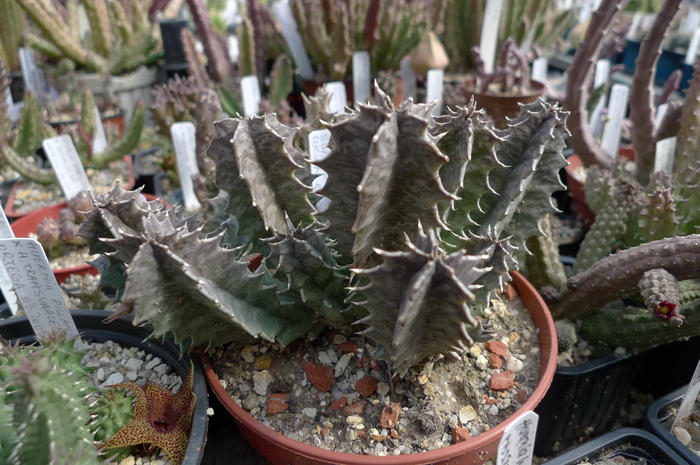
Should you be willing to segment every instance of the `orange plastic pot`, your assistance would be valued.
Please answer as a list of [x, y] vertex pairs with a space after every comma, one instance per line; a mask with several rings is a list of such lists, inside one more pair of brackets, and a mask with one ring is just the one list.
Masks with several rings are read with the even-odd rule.
[[[11, 223], [12, 230], [16, 237], [29, 237], [30, 233], [35, 233], [38, 225], [46, 218], [59, 219], [61, 209], [67, 208], [68, 202], [63, 203], [38, 210], [27, 215]], [[96, 275], [100, 272], [89, 263], [85, 263], [76, 267], [58, 269], [53, 271], [58, 283], [62, 283], [72, 275], [85, 275], [89, 274]], [[156, 197], [148, 194], [143, 194], [149, 201], [158, 199]]]
[[473, 83], [466, 82], [463, 88], [464, 94], [468, 102], [473, 96], [476, 101], [477, 108], [485, 110], [487, 114], [491, 117], [496, 127], [503, 129], [507, 127], [507, 121], [506, 117], [511, 119], [520, 116], [520, 104], [526, 104], [534, 102], [543, 95], [544, 87], [542, 83], [535, 81], [531, 81], [532, 91], [526, 94], [516, 95], [503, 95], [477, 92], [473, 90]]
[[206, 355], [201, 355], [206, 378], [216, 396], [231, 414], [243, 434], [255, 449], [274, 465], [425, 465], [429, 464], [444, 465], [478, 465], [496, 457], [498, 444], [506, 427], [521, 415], [534, 409], [548, 390], [556, 369], [557, 353], [557, 339], [553, 320], [547, 306], [531, 284], [520, 273], [512, 272], [512, 284], [515, 288], [538, 330], [541, 369], [538, 386], [527, 401], [508, 419], [490, 430], [464, 442], [428, 452], [395, 456], [374, 456], [356, 455], [325, 450], [289, 438], [265, 426], [241, 408], [223, 388]]
[[[16, 220], [32, 214], [33, 212], [20, 213], [14, 209], [14, 205], [16, 192], [19, 187], [18, 183], [15, 183], [11, 190], [4, 208], [5, 213], [7, 217]], [[122, 186], [124, 189], [129, 190], [135, 186], [135, 179], [133, 169], [132, 157], [129, 155], [122, 157], [122, 159], [126, 165], [126, 170], [128, 174], [128, 177], [126, 181]]]

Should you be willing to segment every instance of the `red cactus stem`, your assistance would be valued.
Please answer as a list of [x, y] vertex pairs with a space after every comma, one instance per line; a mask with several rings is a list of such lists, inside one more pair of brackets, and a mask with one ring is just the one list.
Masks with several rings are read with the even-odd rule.
[[658, 104], [661, 105], [667, 103], [669, 99], [673, 92], [679, 89], [682, 78], [682, 70], [678, 69], [673, 72], [669, 77], [665, 83], [660, 96], [658, 100]]
[[660, 9], [649, 32], [640, 47], [640, 51], [637, 59], [630, 96], [630, 118], [633, 124], [632, 133], [633, 147], [635, 151], [636, 179], [645, 186], [648, 181], [654, 165], [656, 136], [654, 129], [654, 118], [655, 114], [653, 85], [653, 81], [656, 70], [656, 65], [661, 54], [661, 47], [667, 31], [672, 20], [678, 11], [682, 0], [667, 0]]
[[188, 5], [194, 21], [197, 34], [202, 42], [206, 54], [211, 75], [215, 81], [229, 87], [233, 87], [233, 75], [232, 66], [229, 60], [225, 44], [214, 32], [210, 17], [203, 0], [187, 0]]

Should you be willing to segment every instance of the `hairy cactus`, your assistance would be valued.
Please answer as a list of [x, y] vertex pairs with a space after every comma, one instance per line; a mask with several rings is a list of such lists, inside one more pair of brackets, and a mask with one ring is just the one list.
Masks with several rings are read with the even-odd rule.
[[682, 292], [679, 284], [675, 277], [664, 269], [653, 269], [645, 272], [638, 285], [640, 290], [641, 295], [645, 298], [645, 304], [648, 310], [653, 314], [663, 319], [667, 319], [678, 324], [683, 322], [684, 317], [678, 313], [677, 308], [680, 305]]

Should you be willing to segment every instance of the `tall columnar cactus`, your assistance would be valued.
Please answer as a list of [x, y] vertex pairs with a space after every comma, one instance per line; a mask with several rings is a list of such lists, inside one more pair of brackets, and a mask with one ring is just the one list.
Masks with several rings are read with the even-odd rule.
[[[368, 334], [384, 346], [395, 368], [404, 373], [411, 365], [449, 353], [457, 354], [488, 335], [479, 318], [492, 292], [508, 281], [508, 271], [518, 268], [513, 253], [531, 235], [541, 234], [539, 220], [554, 209], [549, 196], [561, 186], [556, 175], [565, 162], [561, 154], [566, 113], [541, 101], [526, 106], [508, 130], [496, 133], [484, 123], [482, 114], [471, 107], [441, 118], [431, 130], [429, 119], [430, 106], [405, 102], [398, 108], [377, 88], [379, 105], [364, 105], [329, 122], [332, 152], [316, 164], [328, 173], [328, 184], [318, 193], [331, 199], [327, 211], [317, 212], [309, 200], [309, 188], [299, 180], [309, 177], [307, 156], [293, 147], [294, 130], [279, 123], [274, 116], [219, 121], [209, 154], [216, 163], [217, 186], [229, 193], [228, 212], [236, 217], [240, 235], [248, 238], [249, 246], [236, 249], [222, 248], [220, 237], [202, 236], [191, 223], [162, 207], [139, 200], [137, 194], [116, 188], [96, 200], [96, 208], [84, 222], [79, 233], [87, 237], [93, 253], [107, 252], [113, 262], [129, 265], [123, 301], [136, 312], [136, 322], [152, 321], [157, 335], [173, 333], [178, 341], [188, 339], [193, 345], [209, 347], [231, 342], [242, 344], [260, 338], [286, 343], [326, 325], [345, 326], [361, 317]], [[246, 252], [252, 250], [269, 254], [256, 271], [249, 271]], [[454, 226], [449, 222], [456, 211], [466, 212], [464, 218], [478, 218], [481, 225], [464, 220]], [[352, 273], [361, 279], [348, 290]], [[436, 343], [435, 334], [447, 332], [448, 337]], [[469, 186], [475, 186], [473, 197], [468, 197]]]
[[27, 29], [27, 24], [26, 17], [24, 13], [14, 0], [2, 0], [0, 3], [0, 57], [4, 60], [9, 71], [14, 72], [20, 69], [19, 59], [17, 53], [22, 41], [22, 37]]

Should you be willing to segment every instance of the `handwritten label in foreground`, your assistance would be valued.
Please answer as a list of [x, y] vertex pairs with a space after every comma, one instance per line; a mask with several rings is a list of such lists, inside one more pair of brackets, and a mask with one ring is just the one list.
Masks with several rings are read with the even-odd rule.
[[[2, 263], [0, 261], [0, 289], [11, 311], [12, 315], [14, 315], [18, 312], [17, 297], [12, 289], [12, 283]], [[6, 216], [3, 209], [0, 207], [0, 239], [9, 239], [15, 237], [14, 233]]]
[[15, 291], [37, 336], [46, 337], [55, 331], [66, 332], [68, 337], [78, 338], [78, 331], [67, 307], [60, 289], [44, 251], [38, 241], [26, 238], [0, 239], [0, 258]]
[[199, 174], [196, 157], [196, 128], [193, 122], [179, 122], [171, 125], [170, 130], [173, 143], [175, 150], [179, 176], [185, 204], [186, 210], [193, 210], [201, 208], [201, 206], [194, 191], [193, 176]]
[[533, 452], [538, 421], [538, 416], [534, 411], [529, 411], [519, 417], [506, 428], [499, 443], [497, 457], [497, 465], [530, 465], [532, 462]]
[[70, 200], [82, 191], [90, 190], [90, 184], [73, 141], [69, 135], [66, 134], [46, 139], [42, 143], [44, 150], [50, 161], [65, 197]]

